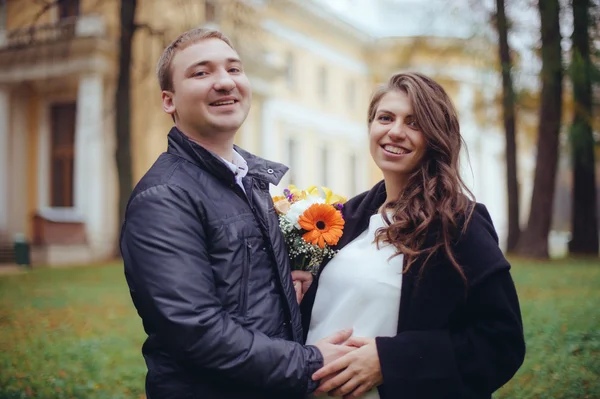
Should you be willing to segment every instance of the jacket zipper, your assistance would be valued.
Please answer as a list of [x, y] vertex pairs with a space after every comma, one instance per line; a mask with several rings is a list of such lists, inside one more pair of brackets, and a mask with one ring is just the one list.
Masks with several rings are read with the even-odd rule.
[[240, 301], [240, 316], [245, 317], [247, 309], [248, 285], [248, 277], [250, 265], [250, 252], [251, 246], [247, 238], [244, 242], [244, 247], [245, 255], [242, 272], [242, 279], [241, 283], [242, 285], [241, 289], [242, 297]]

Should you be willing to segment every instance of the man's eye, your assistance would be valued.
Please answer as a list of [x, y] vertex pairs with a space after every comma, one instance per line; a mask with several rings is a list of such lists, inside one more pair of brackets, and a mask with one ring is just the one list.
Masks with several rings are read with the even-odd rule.
[[229, 71], [231, 73], [240, 73], [241, 71], [241, 69], [236, 67], [232, 67], [234, 68], [230, 68]]

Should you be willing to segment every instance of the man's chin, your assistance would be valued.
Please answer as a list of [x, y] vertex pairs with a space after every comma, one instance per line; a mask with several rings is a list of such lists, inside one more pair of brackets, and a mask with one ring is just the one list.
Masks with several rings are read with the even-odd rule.
[[216, 122], [211, 124], [211, 127], [214, 132], [221, 133], [229, 133], [233, 134], [239, 130], [242, 124], [242, 122], [234, 121], [229, 120], [231, 121], [225, 121], [221, 122], [217, 121]]
[[245, 114], [244, 116], [240, 115], [230, 115], [226, 117], [214, 118], [211, 124], [215, 130], [222, 131], [236, 131], [240, 128], [243, 123], [245, 119]]

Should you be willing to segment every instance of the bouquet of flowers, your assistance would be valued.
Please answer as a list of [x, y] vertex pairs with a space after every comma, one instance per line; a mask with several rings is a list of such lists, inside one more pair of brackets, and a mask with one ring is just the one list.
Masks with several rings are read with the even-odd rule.
[[330, 189], [322, 186], [320, 191], [315, 185], [301, 191], [292, 185], [285, 189], [282, 196], [273, 197], [274, 206], [279, 216], [279, 224], [284, 236], [285, 241], [292, 264], [292, 269], [307, 271], [316, 274], [320, 265], [324, 259], [333, 257], [336, 251], [331, 248], [337, 244], [343, 233], [344, 223], [341, 211], [347, 198], [334, 194]]

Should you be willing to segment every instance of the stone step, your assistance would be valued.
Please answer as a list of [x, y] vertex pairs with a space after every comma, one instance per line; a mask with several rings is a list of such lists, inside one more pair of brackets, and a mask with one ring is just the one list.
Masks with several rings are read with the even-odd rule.
[[0, 265], [13, 264], [15, 263], [15, 256], [14, 245], [13, 241], [5, 231], [0, 231]]
[[0, 243], [0, 264], [14, 264], [16, 260], [15, 257], [15, 253], [13, 245], [9, 243], [1, 242]]

